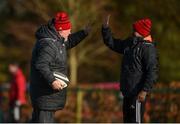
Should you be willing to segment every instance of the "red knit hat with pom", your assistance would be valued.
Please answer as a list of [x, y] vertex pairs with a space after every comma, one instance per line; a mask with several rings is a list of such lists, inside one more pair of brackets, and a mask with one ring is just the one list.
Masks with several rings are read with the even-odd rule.
[[54, 25], [57, 31], [62, 30], [66, 30], [71, 29], [71, 22], [70, 22], [68, 14], [65, 12], [58, 12], [55, 16], [55, 18]]
[[148, 18], [144, 18], [146, 19], [142, 19], [137, 21], [133, 24], [133, 29], [137, 32], [144, 37], [148, 36], [150, 34], [151, 30], [152, 23], [150, 19]]

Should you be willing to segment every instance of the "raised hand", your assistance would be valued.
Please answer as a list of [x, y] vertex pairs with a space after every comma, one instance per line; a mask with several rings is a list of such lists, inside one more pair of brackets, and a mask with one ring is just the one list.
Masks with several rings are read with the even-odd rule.
[[110, 16], [112, 15], [108, 14], [108, 16], [107, 14], [103, 21], [103, 27], [107, 28], [108, 26], [109, 28], [109, 24]]

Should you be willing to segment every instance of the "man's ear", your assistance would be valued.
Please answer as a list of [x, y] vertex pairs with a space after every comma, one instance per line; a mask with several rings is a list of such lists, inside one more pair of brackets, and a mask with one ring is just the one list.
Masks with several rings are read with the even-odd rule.
[[62, 32], [60, 29], [58, 32], [58, 33], [61, 37]]
[[137, 37], [142, 37], [142, 35], [141, 35], [137, 32], [135, 30], [134, 35]]

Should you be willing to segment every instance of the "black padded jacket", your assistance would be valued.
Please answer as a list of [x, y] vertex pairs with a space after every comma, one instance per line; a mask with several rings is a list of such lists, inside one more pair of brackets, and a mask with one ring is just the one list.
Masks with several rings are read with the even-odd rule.
[[56, 79], [53, 75], [54, 70], [55, 71], [60, 72], [66, 75], [67, 75], [67, 50], [75, 46], [87, 36], [87, 33], [83, 30], [77, 32], [72, 34], [68, 37], [68, 41], [64, 42], [64, 38], [60, 37], [56, 31], [53, 24], [54, 19], [53, 19], [49, 21], [47, 25], [43, 25], [37, 30], [36, 34], [36, 38], [37, 40], [34, 46], [32, 53], [31, 65], [30, 80], [30, 92], [31, 100], [33, 107], [36, 107], [43, 110], [56, 110], [61, 109], [64, 107], [66, 100], [66, 92], [67, 88], [62, 89], [64, 90], [57, 91], [53, 90], [51, 86], [52, 82]]
[[142, 90], [149, 92], [152, 88], [157, 79], [158, 65], [158, 61], [157, 50], [154, 44], [144, 40], [140, 37], [130, 37], [124, 40], [119, 39], [115, 39], [112, 35], [110, 28], [104, 28], [103, 26], [102, 30], [102, 34], [105, 45], [107, 45], [110, 49], [123, 55], [121, 69], [120, 84], [120, 88], [124, 96], [135, 96]]

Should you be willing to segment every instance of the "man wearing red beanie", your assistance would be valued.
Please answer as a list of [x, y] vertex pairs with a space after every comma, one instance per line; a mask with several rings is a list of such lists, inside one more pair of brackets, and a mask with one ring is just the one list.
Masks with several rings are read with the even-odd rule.
[[54, 121], [54, 115], [55, 111], [63, 109], [66, 101], [66, 93], [68, 80], [67, 71], [67, 50], [74, 47], [87, 36], [90, 30], [90, 25], [85, 26], [85, 29], [79, 31], [71, 34], [71, 26], [72, 26], [67, 13], [65, 12], [58, 12], [55, 16], [55, 18], [51, 19], [46, 25], [42, 25], [36, 32], [36, 38], [37, 40], [33, 49], [31, 62], [30, 85], [30, 90], [31, 102], [33, 107], [32, 122], [49, 122], [49, 123]]
[[146, 96], [151, 90], [153, 86], [157, 79], [158, 63], [157, 55], [157, 51], [152, 40], [150, 32], [151, 32], [151, 28], [152, 24], [150, 19], [147, 18], [136, 21], [133, 25], [133, 36], [131, 36], [125, 40], [117, 39], [112, 36], [111, 31], [109, 27], [109, 20], [110, 16], [107, 16], [104, 22], [102, 29], [102, 34], [104, 42], [109, 48], [118, 53], [123, 54], [123, 56], [121, 70], [120, 89], [124, 97], [123, 100], [123, 121], [125, 122], [132, 123], [139, 123], [143, 121], [143, 117], [145, 106], [146, 100]]

